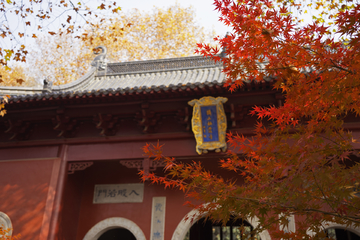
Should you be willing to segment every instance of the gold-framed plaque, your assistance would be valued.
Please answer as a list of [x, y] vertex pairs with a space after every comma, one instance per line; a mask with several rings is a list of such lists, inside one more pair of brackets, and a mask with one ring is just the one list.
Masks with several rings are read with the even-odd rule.
[[200, 99], [195, 99], [188, 102], [189, 106], [193, 106], [192, 126], [192, 130], [195, 136], [196, 142], [196, 152], [199, 154], [206, 153], [210, 150], [215, 150], [215, 152], [226, 151], [227, 147], [226, 142], [226, 136], [227, 122], [225, 112], [223, 107], [223, 103], [227, 102], [228, 99], [224, 97], [219, 97], [215, 98], [210, 96], [207, 96]]

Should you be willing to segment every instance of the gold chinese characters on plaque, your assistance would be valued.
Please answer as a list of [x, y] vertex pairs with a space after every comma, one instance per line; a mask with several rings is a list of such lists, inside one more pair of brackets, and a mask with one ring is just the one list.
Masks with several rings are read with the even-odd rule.
[[224, 111], [223, 104], [229, 99], [222, 97], [218, 97], [216, 98], [207, 96], [200, 99], [195, 99], [187, 103], [191, 106], [193, 106], [192, 129], [195, 136], [196, 142], [196, 150], [198, 154], [206, 153], [210, 150], [215, 150], [215, 152], [226, 151], [227, 147], [226, 142], [226, 133], [227, 125], [226, 116]]

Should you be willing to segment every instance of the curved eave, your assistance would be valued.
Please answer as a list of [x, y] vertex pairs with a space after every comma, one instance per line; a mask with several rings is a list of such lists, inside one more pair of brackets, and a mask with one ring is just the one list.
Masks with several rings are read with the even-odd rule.
[[86, 74], [78, 79], [72, 82], [62, 85], [53, 86], [52, 89], [53, 92], [60, 92], [75, 91], [79, 89], [86, 89], [86, 88], [88, 84], [89, 80], [94, 78], [96, 74], [96, 68], [92, 67]]
[[[86, 88], [90, 79], [94, 78], [96, 73], [96, 69], [95, 68], [91, 68], [85, 75], [74, 81], [70, 83], [62, 85], [56, 86], [52, 86], [52, 92], [65, 92], [70, 90], [72, 91], [83, 88]], [[25, 87], [0, 87], [0, 95], [8, 95], [12, 98], [19, 96], [35, 96], [44, 95], [44, 88], [39, 87], [35, 88]]]
[[39, 88], [21, 87], [0, 87], [0, 95], [3, 96], [7, 95], [11, 96], [22, 95], [32, 95], [38, 93], [36, 94], [41, 94], [43, 90], [43, 88]]
[[[97, 99], [102, 102], [107, 101], [118, 101], [113, 98], [108, 100], [104, 98], [118, 97], [116, 99], [127, 100], [172, 98], [182, 96], [190, 96], [213, 95], [227, 94], [228, 90], [224, 85], [226, 78], [221, 64], [215, 63], [210, 59], [199, 56], [191, 57], [172, 59], [165, 59], [134, 62], [117, 63], [107, 64], [107, 70], [98, 71], [92, 67], [89, 72], [79, 79], [71, 83], [42, 89], [29, 89], [21, 88], [13, 89], [7, 88], [11, 96], [8, 105], [21, 108], [42, 102], [40, 105], [54, 105], [61, 104], [63, 100], [86, 99], [79, 102], [94, 102], [88, 99]], [[237, 91], [272, 90], [272, 78], [268, 78], [261, 82], [245, 81], [244, 85]]]
[[161, 86], [155, 86], [147, 87], [145, 86], [141, 87], [127, 88], [123, 89], [119, 88], [115, 89], [111, 88], [107, 89], [92, 90], [90, 91], [86, 90], [82, 91], [67, 91], [47, 92], [39, 94], [24, 95], [12, 96], [9, 102], [10, 104], [13, 103], [26, 102], [33, 101], [57, 99], [84, 98], [90, 97], [120, 95], [126, 96], [127, 95], [135, 95], [160, 94], [158, 93], [189, 91], [213, 87], [218, 88], [223, 88], [223, 82], [214, 81], [210, 83], [198, 83], [182, 85], [182, 84], [177, 85]]
[[[129, 101], [153, 99], [168, 99], [182, 97], [196, 97], [206, 95], [219, 95], [230, 94], [230, 93], [223, 83], [224, 82], [214, 82], [208, 83], [198, 83], [182, 85], [170, 85], [167, 87], [145, 87], [129, 89], [104, 89], [88, 91], [64, 92], [47, 93], [22, 96], [15, 96], [11, 98], [7, 106], [9, 108], [22, 108], [46, 106], [65, 104], [99, 103]], [[258, 83], [253, 82], [244, 84], [242, 88], [238, 89], [237, 92], [271, 91], [273, 91], [272, 85], [272, 81]]]

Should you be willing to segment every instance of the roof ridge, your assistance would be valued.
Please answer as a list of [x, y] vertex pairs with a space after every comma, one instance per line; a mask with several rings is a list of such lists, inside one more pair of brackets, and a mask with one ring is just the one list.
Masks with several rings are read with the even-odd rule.
[[[210, 58], [206, 58], [202, 56], [193, 56], [189, 57], [165, 59], [160, 59], [148, 61], [139, 61], [107, 64], [104, 70], [99, 70], [93, 67], [85, 75], [70, 83], [55, 86], [45, 82], [43, 88], [33, 89], [25, 89], [21, 87], [13, 89], [4, 89], [0, 88], [0, 92], [14, 96], [17, 95], [14, 99], [18, 99], [47, 98], [72, 94], [82, 94], [102, 92], [101, 89], [106, 92], [106, 89], [114, 89], [121, 94], [134, 91], [138, 92], [155, 90], [178, 89], [186, 87], [207, 86], [223, 83], [225, 77], [222, 71], [223, 66], [221, 62], [216, 62]], [[109, 73], [108, 69], [113, 66], [113, 72]], [[120, 69], [115, 68], [120, 66]]]
[[88, 81], [92, 76], [93, 78], [94, 73], [96, 73], [96, 68], [92, 67], [89, 71], [79, 78], [74, 81], [65, 84], [52, 86], [52, 91], [65, 91], [71, 88], [72, 89], [74, 89], [81, 86], [84, 82], [88, 82]]
[[106, 72], [99, 72], [98, 76], [99, 75], [110, 75], [124, 73], [149, 72], [160, 71], [175, 70], [195, 68], [204, 67], [219, 66], [222, 64], [219, 62], [216, 63], [212, 58], [201, 56], [189, 56], [191, 57], [170, 58], [151, 60], [134, 61], [128, 62], [108, 63]]

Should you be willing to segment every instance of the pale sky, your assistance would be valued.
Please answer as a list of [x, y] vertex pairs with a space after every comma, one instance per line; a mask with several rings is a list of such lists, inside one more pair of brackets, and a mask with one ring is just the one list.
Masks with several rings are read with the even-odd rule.
[[[150, 11], [155, 7], [153, 6], [164, 8], [174, 5], [177, 3], [182, 7], [186, 8], [192, 6], [195, 11], [196, 17], [196, 22], [206, 30], [210, 30], [214, 29], [219, 36], [225, 36], [225, 33], [232, 30], [218, 20], [220, 15], [217, 11], [214, 10], [213, 0], [179, 0], [181, 1], [173, 0], [116, 0], [117, 6], [121, 7], [121, 12], [126, 12], [132, 9], [136, 8], [142, 11]], [[67, 13], [63, 14], [63, 9], [58, 9], [53, 11], [61, 17], [57, 18], [51, 19], [49, 21], [41, 22], [37, 22], [38, 24], [44, 26], [43, 31], [52, 31], [56, 32], [60, 24], [66, 23]], [[23, 32], [24, 22], [33, 19], [20, 19], [17, 15], [8, 13], [6, 17], [9, 19], [11, 29], [17, 37], [17, 31]], [[42, 32], [36, 29], [37, 24], [33, 21], [32, 24], [33, 28], [26, 28], [26, 38], [18, 39], [26, 44], [32, 43], [34, 38], [31, 38], [32, 33]], [[86, 4], [96, 9], [100, 1], [88, 0]], [[11, 43], [5, 39], [0, 39], [0, 45], [7, 45], [11, 46]], [[73, 12], [69, 12], [78, 23], [82, 20], [79, 16], [75, 16]]]
[[217, 34], [221, 36], [225, 36], [226, 32], [230, 31], [231, 29], [227, 27], [222, 23], [218, 21], [220, 14], [214, 10], [215, 6], [213, 4], [213, 0], [183, 0], [179, 1], [175, 0], [118, 0], [117, 5], [121, 7], [124, 12], [133, 8], [138, 8], [136, 9], [150, 11], [154, 6], [159, 7], [166, 7], [176, 4], [174, 3], [179, 3], [183, 7], [187, 7], [192, 6], [196, 13], [196, 19], [200, 26], [202, 26], [209, 30], [210, 29], [214, 28]]

